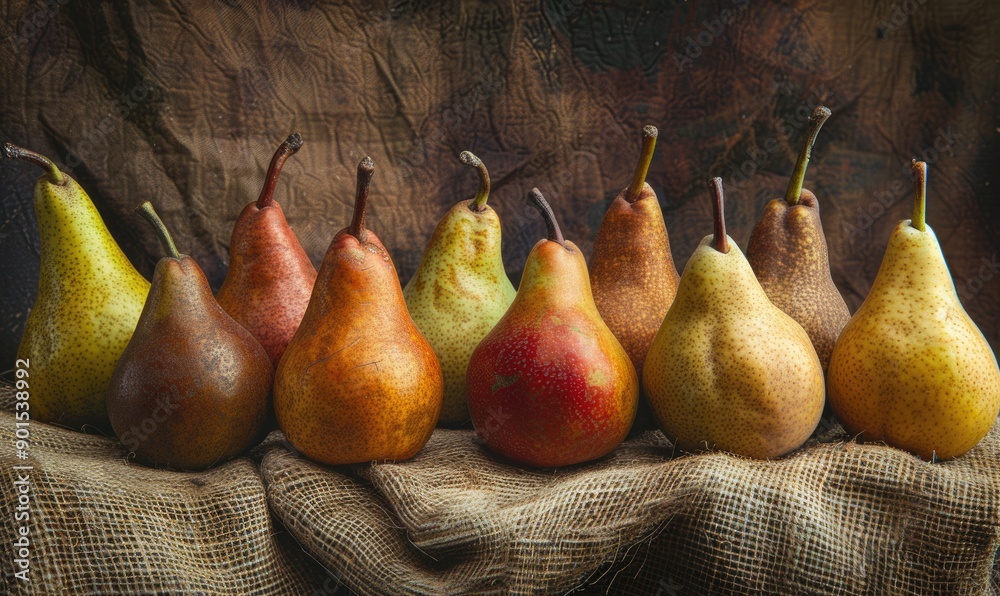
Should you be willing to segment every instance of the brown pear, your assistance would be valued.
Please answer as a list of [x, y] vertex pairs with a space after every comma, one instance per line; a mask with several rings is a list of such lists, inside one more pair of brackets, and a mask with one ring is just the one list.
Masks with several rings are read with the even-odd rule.
[[280, 206], [273, 198], [275, 186], [285, 161], [302, 147], [301, 135], [291, 134], [277, 149], [271, 161], [259, 198], [245, 207], [237, 219], [230, 242], [230, 267], [216, 299], [230, 316], [246, 328], [261, 343], [275, 368], [299, 324], [308, 304], [317, 273], [287, 221]]
[[[643, 145], [638, 165], [631, 184], [620, 192], [605, 214], [594, 243], [590, 266], [590, 278], [594, 299], [601, 317], [622, 345], [637, 371], [642, 371], [645, 359], [657, 331], [676, 294], [679, 277], [672, 255], [666, 227], [656, 194], [645, 180], [655, 147], [658, 131], [654, 126], [644, 126], [643, 131]], [[641, 399], [634, 427], [638, 429], [655, 428], [655, 422], [646, 400]]]
[[107, 411], [112, 425], [121, 442], [143, 460], [176, 469], [200, 470], [245, 451], [258, 437], [264, 423], [273, 374], [266, 352], [247, 330], [237, 323], [218, 304], [202, 271], [192, 258], [178, 253], [172, 239], [148, 201], [140, 207], [142, 214], [155, 226], [169, 255], [158, 261], [147, 300], [135, 330], [112, 375], [106, 397]]
[[806, 330], [826, 372], [837, 338], [851, 316], [847, 306], [831, 277], [828, 249], [820, 217], [818, 200], [813, 193], [803, 188], [804, 176], [818, 132], [832, 112], [822, 105], [813, 112], [807, 138], [797, 162], [784, 199], [774, 199], [767, 204], [750, 237], [746, 257], [770, 301], [799, 323]]
[[374, 166], [368, 156], [359, 164], [354, 216], [351, 225], [336, 234], [324, 258], [306, 313], [278, 366], [274, 389], [274, 406], [278, 421], [288, 441], [308, 458], [330, 465], [408, 459], [417, 453], [428, 440], [439, 418], [444, 386], [442, 371], [434, 350], [415, 325], [408, 312], [398, 277], [390, 256], [374, 232], [365, 228], [367, 202]]

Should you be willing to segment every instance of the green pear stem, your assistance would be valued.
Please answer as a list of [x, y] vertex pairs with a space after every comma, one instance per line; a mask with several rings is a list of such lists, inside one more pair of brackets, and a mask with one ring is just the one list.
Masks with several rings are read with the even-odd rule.
[[912, 172], [915, 190], [915, 197], [913, 213], [911, 221], [911, 226], [921, 232], [925, 231], [926, 195], [927, 163], [913, 159], [912, 164]]
[[710, 179], [709, 184], [713, 199], [714, 236], [713, 241], [713, 247], [720, 252], [728, 254], [729, 248], [725, 220], [723, 187], [721, 176]]
[[149, 201], [145, 201], [136, 209], [155, 229], [163, 247], [170, 257], [180, 260], [181, 256], [170, 234], [165, 225], [154, 209], [152, 205]]
[[358, 165], [357, 176], [357, 187], [355, 204], [352, 222], [348, 230], [350, 234], [363, 243], [365, 232], [365, 221], [370, 184], [372, 180], [374, 172], [374, 164], [370, 157], [366, 155]]
[[478, 191], [469, 207], [472, 211], [479, 212], [485, 210], [491, 187], [489, 173], [483, 162], [479, 158], [469, 151], [463, 151], [459, 156], [460, 161], [465, 164], [474, 167], [478, 169], [480, 180], [480, 185]]
[[285, 141], [280, 144], [273, 156], [267, 172], [264, 185], [255, 206], [260, 209], [270, 206], [274, 202], [273, 195], [276, 184], [284, 164], [288, 157], [295, 154], [301, 147], [303, 143], [301, 136], [296, 132], [287, 137]]
[[819, 132], [824, 123], [832, 114], [829, 108], [820, 105], [813, 112], [809, 119], [808, 135], [798, 158], [786, 192], [785, 199], [788, 205], [793, 206], [799, 203], [801, 195], [808, 163], [810, 159], [812, 150]]
[[537, 188], [533, 188], [528, 194], [527, 200], [528, 204], [536, 208], [542, 215], [547, 227], [547, 239], [564, 246], [564, 238], [550, 206]]
[[66, 182], [66, 177], [56, 165], [53, 161], [40, 154], [18, 146], [6, 141], [3, 145], [2, 150], [3, 156], [7, 159], [16, 159], [32, 163], [47, 171], [51, 182], [58, 185], [64, 185]]
[[629, 203], [633, 203], [639, 199], [652, 159], [658, 134], [657, 128], [651, 125], [647, 125], [643, 127], [643, 143], [639, 161], [633, 179], [625, 193], [625, 198]]

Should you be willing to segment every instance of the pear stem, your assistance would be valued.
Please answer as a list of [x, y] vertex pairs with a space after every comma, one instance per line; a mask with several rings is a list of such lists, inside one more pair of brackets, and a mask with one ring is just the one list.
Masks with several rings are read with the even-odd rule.
[[66, 181], [66, 177], [56, 165], [53, 161], [40, 154], [18, 146], [6, 141], [2, 147], [3, 156], [7, 159], [18, 159], [32, 163], [46, 170], [51, 182], [58, 185], [65, 185]]
[[363, 243], [366, 231], [365, 226], [365, 221], [370, 184], [372, 180], [374, 172], [374, 164], [370, 157], [366, 156], [361, 161], [358, 166], [357, 175], [357, 185], [355, 205], [352, 221], [347, 233], [349, 233]]
[[911, 226], [921, 232], [925, 231], [926, 194], [927, 166], [925, 162], [914, 160], [912, 162], [912, 172], [915, 190], [915, 197], [913, 213], [911, 221]]
[[639, 161], [633, 179], [625, 193], [625, 199], [630, 203], [634, 203], [640, 197], [651, 162], [655, 147], [658, 134], [657, 128], [651, 125], [647, 125], [643, 127], [643, 143]]
[[136, 210], [154, 227], [160, 239], [162, 245], [170, 257], [178, 259], [182, 256], [179, 252], [169, 232], [149, 201], [144, 201]]
[[728, 240], [725, 221], [724, 200], [723, 186], [721, 176], [710, 179], [709, 184], [713, 199], [714, 234], [713, 243], [714, 248], [720, 252], [725, 253], [729, 252]]
[[542, 215], [547, 227], [547, 239], [564, 246], [564, 238], [554, 214], [550, 206], [537, 188], [533, 188], [528, 194], [527, 200], [528, 204], [538, 209]]
[[278, 177], [287, 158], [296, 153], [301, 147], [303, 143], [301, 136], [297, 133], [293, 133], [284, 140], [279, 146], [273, 156], [266, 175], [265, 182], [256, 204], [257, 209], [262, 209], [273, 204], [273, 194], [277, 181]]
[[809, 120], [809, 127], [807, 137], [797, 161], [786, 192], [785, 199], [788, 205], [793, 206], [799, 203], [804, 182], [804, 178], [813, 147], [819, 132], [824, 123], [832, 114], [829, 108], [820, 105], [813, 112]]
[[485, 210], [491, 187], [489, 174], [487, 169], [480, 159], [472, 153], [468, 151], [463, 151], [459, 156], [460, 161], [467, 165], [477, 168], [480, 178], [480, 185], [478, 191], [469, 207], [472, 211], [479, 212]]

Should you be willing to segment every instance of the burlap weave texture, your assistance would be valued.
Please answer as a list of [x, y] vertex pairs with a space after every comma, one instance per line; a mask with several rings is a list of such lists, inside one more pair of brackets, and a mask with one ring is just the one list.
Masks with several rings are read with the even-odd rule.
[[[951, 462], [928, 464], [891, 447], [855, 444], [834, 424], [797, 453], [777, 461], [750, 461], [723, 454], [678, 455], [658, 431], [631, 439], [602, 461], [559, 470], [529, 471], [504, 463], [484, 449], [471, 431], [438, 430], [418, 457], [406, 462], [330, 468], [314, 464], [290, 450], [277, 431], [249, 455], [202, 473], [185, 474], [151, 469], [126, 460], [126, 451], [115, 441], [32, 422], [32, 583], [26, 588], [38, 593], [176, 592], [243, 593], [561, 593], [580, 588], [589, 593], [716, 594], [1000, 594], [1000, 425], [969, 454]], [[5, 488], [0, 513], [4, 536], [12, 536], [14, 494]], [[12, 485], [12, 466], [22, 464], [7, 447], [0, 454], [4, 486]], [[13, 416], [1, 413], [0, 436], [13, 435]], [[6, 592], [25, 588], [7, 573], [0, 588]], [[10, 562], [10, 540], [4, 540], [4, 560]]]

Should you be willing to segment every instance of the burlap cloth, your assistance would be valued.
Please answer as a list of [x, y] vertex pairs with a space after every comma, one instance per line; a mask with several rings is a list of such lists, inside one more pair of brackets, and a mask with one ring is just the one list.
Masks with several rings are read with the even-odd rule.
[[[11, 445], [0, 450], [4, 564], [8, 566], [0, 592], [28, 589], [56, 593], [151, 591], [223, 593], [560, 593], [583, 587], [587, 592], [681, 594], [995, 594], [1000, 592], [1000, 425], [973, 451], [954, 461], [931, 465], [890, 447], [854, 444], [835, 423], [824, 427], [805, 448], [779, 461], [750, 461], [724, 454], [678, 455], [658, 431], [631, 439], [602, 461], [561, 470], [525, 471], [501, 462], [483, 449], [471, 431], [438, 430], [418, 457], [404, 463], [325, 468], [292, 452], [277, 431], [251, 453], [202, 473], [177, 473], [150, 469], [130, 461], [118, 441], [31, 422], [30, 459], [18, 460]], [[32, 465], [31, 580], [29, 587], [10, 576], [14, 465]], [[9, 389], [1, 390], [0, 437], [14, 436]]]

